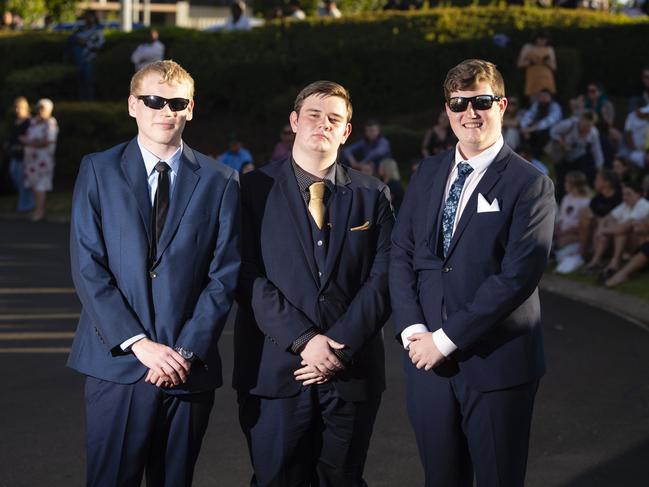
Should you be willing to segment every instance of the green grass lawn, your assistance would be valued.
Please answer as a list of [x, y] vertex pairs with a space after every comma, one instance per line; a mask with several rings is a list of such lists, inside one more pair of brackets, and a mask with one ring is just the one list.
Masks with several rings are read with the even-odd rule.
[[[61, 220], [68, 220], [70, 212], [72, 195], [71, 191], [53, 191], [48, 194], [46, 201], [46, 218]], [[23, 217], [26, 219], [29, 218], [29, 213], [19, 213], [15, 211], [16, 203], [16, 195], [2, 195], [0, 198], [0, 214], [14, 216], [18, 218]]]
[[[649, 300], [649, 271], [645, 269], [631, 278], [630, 280], [614, 289], [621, 293], [631, 295]], [[576, 282], [591, 285], [604, 286], [597, 283], [597, 274], [588, 273], [580, 269], [574, 273], [560, 276]], [[546, 271], [549, 272], [555, 267], [553, 266]]]

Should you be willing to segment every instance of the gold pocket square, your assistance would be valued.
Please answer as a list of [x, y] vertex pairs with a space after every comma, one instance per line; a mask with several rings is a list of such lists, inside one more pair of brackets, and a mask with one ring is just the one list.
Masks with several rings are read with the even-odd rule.
[[370, 224], [369, 221], [366, 221], [366, 222], [359, 226], [354, 227], [350, 228], [350, 231], [360, 231], [367, 230], [370, 228]]

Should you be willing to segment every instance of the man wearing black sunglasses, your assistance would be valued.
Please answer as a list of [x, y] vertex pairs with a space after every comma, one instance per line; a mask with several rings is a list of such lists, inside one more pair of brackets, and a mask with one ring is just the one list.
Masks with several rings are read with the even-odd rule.
[[523, 487], [534, 398], [544, 367], [537, 285], [545, 267], [552, 238], [555, 209], [553, 183], [504, 144], [500, 130], [507, 103], [502, 76], [491, 62], [468, 59], [449, 71], [444, 86], [446, 109], [452, 128], [459, 141], [455, 149], [423, 160], [411, 181], [392, 236], [390, 288], [397, 339], [407, 352], [408, 410], [424, 468], [427, 487], [473, 487], [474, 475], [478, 486]]
[[191, 486], [193, 472], [214, 400], [214, 389], [222, 384], [220, 357], [216, 345], [230, 309], [239, 268], [238, 173], [188, 147], [182, 140], [183, 127], [193, 117], [193, 78], [173, 60], [148, 64], [133, 76], [128, 104], [129, 114], [137, 121], [138, 137], [103, 152], [89, 155], [82, 161], [74, 191], [71, 220], [71, 260], [73, 280], [83, 307], [68, 365], [86, 375], [87, 486], [139, 486], [146, 468], [147, 486]]

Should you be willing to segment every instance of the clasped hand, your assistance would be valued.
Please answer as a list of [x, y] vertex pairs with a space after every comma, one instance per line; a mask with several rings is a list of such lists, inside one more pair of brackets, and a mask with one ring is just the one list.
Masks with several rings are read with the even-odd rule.
[[409, 356], [413, 364], [419, 369], [423, 369], [429, 371], [440, 363], [445, 359], [444, 355], [438, 349], [433, 339], [433, 333], [431, 332], [412, 333], [408, 338], [410, 342], [409, 347]]
[[170, 387], [185, 383], [191, 368], [191, 363], [186, 360], [171, 347], [155, 342], [147, 338], [143, 338], [132, 345], [131, 350], [141, 363], [149, 368], [145, 381], [159, 387]]
[[303, 383], [304, 386], [315, 384], [322, 384], [328, 381], [337, 372], [344, 369], [344, 365], [335, 354], [333, 350], [342, 350], [347, 346], [337, 342], [323, 335], [315, 335], [305, 346], [300, 355], [302, 359], [301, 363], [302, 367], [294, 372], [295, 379]]

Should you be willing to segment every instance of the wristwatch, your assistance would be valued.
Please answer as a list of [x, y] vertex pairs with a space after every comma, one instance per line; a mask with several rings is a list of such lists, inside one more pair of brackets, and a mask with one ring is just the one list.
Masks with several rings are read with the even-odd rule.
[[191, 351], [181, 347], [175, 347], [174, 350], [179, 353], [183, 359], [187, 360], [191, 363], [195, 361], [197, 359], [196, 358], [195, 354]]

